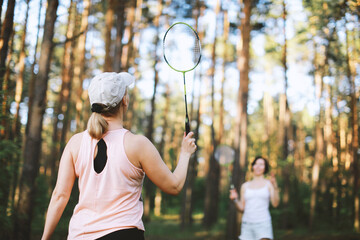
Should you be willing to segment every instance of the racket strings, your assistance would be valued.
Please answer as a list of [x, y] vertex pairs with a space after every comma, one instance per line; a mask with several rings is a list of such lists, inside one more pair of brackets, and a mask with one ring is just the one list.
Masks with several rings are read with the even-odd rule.
[[199, 38], [195, 31], [190, 27], [185, 24], [175, 24], [167, 31], [163, 41], [164, 56], [167, 63], [174, 69], [178, 71], [184, 72], [192, 70], [196, 66], [200, 60], [201, 52], [201, 47]]

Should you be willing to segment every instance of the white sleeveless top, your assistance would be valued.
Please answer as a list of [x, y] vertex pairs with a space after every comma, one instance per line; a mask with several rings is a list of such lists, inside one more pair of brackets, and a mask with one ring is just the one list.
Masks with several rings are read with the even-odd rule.
[[242, 219], [243, 222], [255, 223], [260, 222], [271, 220], [271, 216], [269, 210], [270, 197], [270, 193], [268, 185], [268, 181], [263, 187], [255, 189], [250, 188], [247, 186], [245, 186], [244, 197], [245, 202], [245, 206], [244, 213]]

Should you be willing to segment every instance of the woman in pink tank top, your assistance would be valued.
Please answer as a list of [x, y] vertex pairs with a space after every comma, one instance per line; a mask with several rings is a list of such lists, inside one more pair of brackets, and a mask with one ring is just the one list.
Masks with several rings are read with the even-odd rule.
[[91, 106], [92, 114], [88, 122], [87, 130], [74, 135], [67, 144], [62, 155], [59, 168], [57, 182], [48, 207], [42, 240], [50, 239], [68, 202], [75, 179], [78, 178], [79, 196], [79, 201], [74, 210], [69, 225], [68, 240], [74, 240], [78, 239], [87, 240], [100, 239], [104, 240], [111, 239], [125, 239], [140, 240], [144, 239], [144, 226], [142, 221], [143, 207], [141, 195], [143, 181], [145, 173], [153, 183], [166, 193], [176, 195], [180, 192], [184, 185], [190, 156], [197, 149], [192, 131], [183, 137], [177, 168], [172, 173], [167, 167], [153, 144], [145, 137], [141, 135], [136, 135], [123, 128], [123, 121], [129, 102], [127, 87], [134, 82], [134, 77], [128, 73], [122, 73], [103, 73], [96, 76], [92, 79], [88, 90]]
[[270, 181], [263, 176], [269, 171], [269, 166], [268, 161], [264, 158], [259, 156], [255, 158], [251, 165], [251, 169], [253, 173], [253, 179], [241, 185], [241, 189], [240, 200], [238, 200], [238, 194], [236, 189], [230, 189], [230, 199], [234, 201], [236, 208], [243, 213], [242, 220], [240, 240], [258, 240], [273, 239], [273, 232], [271, 218], [269, 210], [269, 202], [275, 207], [277, 207], [279, 203], [279, 192], [276, 180], [274, 175], [271, 176]]

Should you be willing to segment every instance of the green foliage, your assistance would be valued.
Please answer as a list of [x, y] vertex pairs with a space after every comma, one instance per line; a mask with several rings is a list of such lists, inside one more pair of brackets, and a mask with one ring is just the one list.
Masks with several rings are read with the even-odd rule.
[[20, 146], [16, 143], [12, 141], [8, 140], [0, 140], [0, 162], [1, 166], [0, 171], [0, 229], [0, 236], [5, 239], [11, 235], [12, 225], [12, 220], [11, 216], [14, 210], [13, 207], [12, 202], [9, 202], [9, 196], [14, 193], [10, 189], [14, 190], [14, 186], [13, 186], [17, 171], [18, 171], [18, 163], [21, 150]]

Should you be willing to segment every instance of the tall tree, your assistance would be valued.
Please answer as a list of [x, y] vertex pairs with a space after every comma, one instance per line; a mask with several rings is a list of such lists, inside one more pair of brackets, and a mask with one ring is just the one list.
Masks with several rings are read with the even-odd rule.
[[115, 50], [113, 65], [113, 70], [116, 72], [120, 72], [124, 63], [121, 62], [123, 50], [123, 42], [122, 44], [125, 27], [126, 14], [125, 13], [125, 5], [127, 1], [123, 0], [117, 0], [115, 4], [115, 9], [116, 9], [115, 13], [116, 17], [116, 25], [115, 23], [116, 29]]
[[[91, 0], [83, 0], [83, 11], [81, 17], [80, 30], [79, 34], [80, 34], [79, 38], [77, 42], [75, 58], [74, 75], [73, 81], [74, 85], [74, 91], [76, 92], [75, 97], [75, 102], [76, 116], [75, 118], [77, 126], [77, 131], [83, 131], [85, 128], [85, 122], [82, 118], [84, 109], [84, 103], [87, 99], [83, 98], [83, 81], [85, 77], [86, 57], [85, 59], [86, 48], [86, 44], [88, 25], [88, 20], [90, 12]], [[66, 140], [66, 137], [63, 137], [63, 140]]]
[[[62, 82], [60, 91], [58, 97], [58, 101], [56, 101], [54, 108], [53, 130], [52, 143], [52, 158], [50, 163], [51, 177], [51, 184], [50, 189], [54, 188], [56, 181], [56, 172], [57, 164], [59, 160], [59, 154], [61, 151], [61, 145], [60, 141], [61, 137], [61, 132], [59, 128], [60, 120], [60, 113], [63, 117], [62, 122], [62, 129], [65, 129], [66, 133], [68, 131], [69, 113], [69, 107], [71, 91], [71, 80], [73, 76], [73, 68], [74, 62], [72, 53], [74, 49], [72, 47], [74, 41], [66, 41], [64, 47], [64, 51], [62, 64], [61, 69], [61, 78]], [[72, 0], [70, 2], [70, 6], [68, 10], [68, 20], [67, 25], [66, 38], [69, 39], [73, 38], [75, 27], [76, 3]]]
[[[156, 31], [153, 44], [154, 44], [153, 56], [154, 60], [153, 62], [154, 80], [153, 92], [150, 104], [150, 114], [148, 117], [148, 124], [146, 132], [146, 137], [151, 141], [153, 141], [154, 124], [154, 120], [155, 116], [156, 106], [155, 102], [157, 93], [157, 89], [159, 81], [159, 73], [157, 67], [160, 61], [160, 57], [158, 55], [157, 50], [159, 46], [160, 38], [159, 40], [160, 28], [160, 16], [162, 15], [163, 7], [163, 0], [158, 0], [157, 5], [157, 12], [153, 22], [155, 27]], [[150, 216], [150, 208], [151, 198], [153, 190], [153, 185], [147, 177], [145, 180], [145, 188], [144, 211], [144, 215], [145, 219], [149, 220]]]
[[211, 65], [209, 73], [209, 76], [211, 80], [211, 114], [212, 124], [210, 125], [211, 131], [211, 143], [212, 147], [209, 162], [209, 169], [207, 174], [206, 183], [205, 200], [204, 215], [203, 224], [207, 227], [211, 227], [217, 220], [218, 216], [219, 194], [220, 170], [220, 166], [219, 162], [215, 157], [215, 151], [218, 144], [215, 134], [215, 101], [214, 97], [215, 91], [215, 79], [216, 57], [217, 30], [217, 25], [220, 13], [221, 4], [220, 0], [217, 0], [215, 11], [215, 32], [214, 34], [215, 38], [212, 45], [211, 56]]
[[104, 72], [110, 72], [112, 71], [113, 61], [111, 53], [112, 39], [112, 30], [114, 22], [114, 8], [115, 0], [108, 0], [106, 1], [107, 5], [107, 8], [105, 16], [105, 27], [106, 25], [105, 34], [105, 55]]
[[[8, 52], [8, 48], [9, 46], [8, 44], [12, 34], [13, 30], [14, 16], [15, 4], [16, 0], [8, 0], [7, 8], [5, 17], [3, 25], [1, 29], [0, 50], [0, 91], [2, 91], [3, 85], [6, 66], [6, 60]], [[2, 94], [0, 94], [0, 102], [2, 102], [3, 96], [2, 98]]]
[[32, 106], [34, 97], [33, 98], [34, 92], [36, 75], [34, 71], [35, 70], [35, 66], [37, 63], [37, 53], [38, 49], [39, 37], [41, 25], [41, 14], [42, 4], [42, 0], [40, 0], [39, 5], [39, 9], [37, 30], [36, 39], [34, 50], [33, 59], [31, 66], [30, 75], [31, 75], [28, 86], [28, 115], [27, 117], [28, 121], [27, 123], [25, 132], [27, 133], [28, 131], [28, 126], [30, 126], [30, 124], [29, 122], [31, 118], [32, 111], [31, 106]]
[[24, 162], [20, 182], [20, 191], [19, 200], [16, 211], [15, 228], [15, 239], [19, 239], [23, 240], [30, 239], [32, 217], [33, 213], [33, 208], [35, 197], [35, 182], [39, 169], [39, 162], [41, 147], [41, 137], [43, 118], [46, 106], [46, 96], [51, 59], [53, 47], [53, 41], [55, 22], [57, 18], [57, 9], [59, 4], [58, 0], [49, 0], [45, 19], [43, 39], [39, 63], [39, 70], [35, 85], [34, 101], [32, 106], [31, 125], [26, 136], [24, 151]]
[[[247, 120], [248, 122], [247, 109], [248, 98], [249, 78], [250, 44], [251, 23], [250, 22], [251, 12], [254, 4], [252, 0], [240, 0], [240, 4], [244, 6], [242, 12], [244, 16], [242, 17], [240, 26], [241, 38], [238, 44], [238, 55], [237, 66], [240, 72], [240, 78], [237, 102], [237, 112], [235, 122], [235, 137], [234, 142], [235, 156], [232, 176], [232, 180], [237, 191], [240, 192], [240, 186], [245, 180], [245, 175], [247, 163]], [[228, 213], [227, 224], [226, 239], [236, 239], [238, 235], [240, 225], [237, 216], [237, 212], [234, 204], [230, 204]]]
[[[183, 189], [182, 203], [181, 214], [181, 227], [184, 228], [192, 224], [193, 220], [192, 217], [194, 201], [194, 185], [197, 172], [198, 160], [198, 149], [190, 159], [187, 173], [187, 177]], [[194, 113], [194, 96], [195, 91], [193, 91], [191, 106], [191, 110], [190, 117], [195, 120], [196, 124], [194, 131], [194, 135], [197, 140], [199, 136], [199, 131], [201, 115], [201, 89], [202, 81], [201, 68], [201, 64], [197, 72], [199, 82], [198, 91], [198, 100], [196, 113]], [[199, 18], [204, 15], [205, 6], [201, 0], [197, 0], [193, 13], [196, 22], [195, 29], [198, 33], [200, 40], [204, 39], [205, 34], [204, 30], [199, 31]]]
[[351, 58], [350, 48], [349, 31], [346, 25], [347, 19], [345, 15], [346, 43], [346, 58], [347, 62], [346, 73], [350, 88], [350, 120], [352, 135], [352, 140], [350, 148], [350, 152], [353, 174], [354, 183], [353, 187], [354, 203], [354, 229], [358, 232], [360, 232], [360, 208], [359, 185], [359, 165], [358, 160], [359, 138], [358, 113], [357, 106], [358, 98], [356, 95], [355, 72], [355, 66], [354, 62]]
[[283, 189], [283, 198], [282, 203], [285, 210], [283, 216], [283, 221], [282, 225], [286, 228], [289, 226], [288, 215], [288, 208], [290, 193], [289, 194], [290, 184], [290, 167], [287, 160], [289, 154], [288, 143], [289, 139], [290, 121], [290, 112], [287, 95], [288, 85], [288, 61], [287, 63], [288, 42], [286, 34], [287, 10], [286, 5], [286, 1], [284, 0], [282, 2], [282, 10], [283, 32], [283, 40], [284, 42], [281, 61], [282, 63], [284, 74], [284, 90], [283, 95], [282, 93], [280, 97], [279, 128], [279, 141], [281, 144], [281, 158], [284, 163], [284, 167], [282, 169], [282, 175], [284, 180]]
[[27, 26], [29, 11], [29, 6], [30, 0], [27, 0], [27, 5], [23, 29], [23, 33], [21, 37], [21, 46], [19, 59], [18, 64], [17, 63], [19, 72], [16, 80], [15, 101], [15, 105], [16, 111], [14, 117], [13, 132], [15, 136], [18, 136], [20, 131], [20, 118], [19, 114], [20, 110], [20, 102], [22, 101], [23, 95], [24, 73], [25, 67], [26, 51], [25, 53], [26, 42]]

